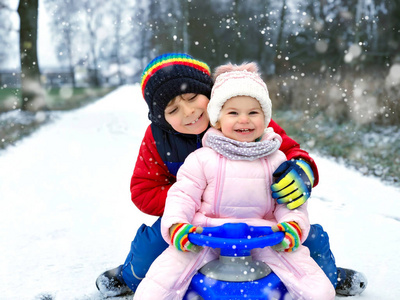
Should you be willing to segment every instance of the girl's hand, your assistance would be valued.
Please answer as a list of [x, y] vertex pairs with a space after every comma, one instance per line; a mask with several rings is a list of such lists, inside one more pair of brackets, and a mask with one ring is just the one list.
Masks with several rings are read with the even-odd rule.
[[195, 245], [190, 242], [188, 238], [188, 234], [193, 232], [200, 233], [203, 231], [203, 227], [196, 227], [190, 224], [180, 223], [179, 223], [172, 226], [171, 226], [170, 230], [171, 242], [179, 251], [188, 252], [192, 252], [197, 253], [201, 251], [203, 247]]
[[294, 209], [305, 203], [310, 196], [314, 180], [314, 175], [312, 170], [308, 163], [303, 160], [292, 160], [282, 163], [272, 175], [277, 178], [275, 183], [271, 185], [272, 197], [275, 198], [278, 204], [287, 203], [287, 207], [290, 209]]
[[288, 222], [283, 222], [271, 227], [274, 232], [283, 231], [285, 234], [283, 241], [279, 244], [272, 247], [274, 250], [279, 251], [291, 252], [296, 250], [299, 246], [301, 243], [302, 232], [299, 226], [296, 222], [292, 221]]

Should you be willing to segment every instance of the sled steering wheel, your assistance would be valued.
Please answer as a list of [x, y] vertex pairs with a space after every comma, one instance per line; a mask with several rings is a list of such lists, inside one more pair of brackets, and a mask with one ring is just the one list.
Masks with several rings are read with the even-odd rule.
[[245, 223], [227, 223], [220, 226], [214, 227], [203, 227], [203, 231], [201, 234], [197, 233], [191, 233], [188, 235], [189, 241], [196, 245], [214, 248], [221, 248], [221, 256], [249, 256], [252, 249], [257, 248], [262, 248], [279, 244], [284, 239], [284, 232], [273, 232], [270, 226], [250, 226]]

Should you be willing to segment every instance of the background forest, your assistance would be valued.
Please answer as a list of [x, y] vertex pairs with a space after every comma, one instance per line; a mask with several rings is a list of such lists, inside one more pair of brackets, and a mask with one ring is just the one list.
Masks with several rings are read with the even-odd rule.
[[[168, 1], [120, 0], [63, 0], [19, 1], [17, 15], [17, 0], [0, 0], [0, 62], [1, 78], [0, 110], [53, 110], [64, 105], [54, 105], [54, 93], [66, 103], [81, 93], [84, 99], [93, 98], [113, 87], [138, 82], [144, 66], [156, 55], [166, 52], [185, 52], [204, 60], [213, 68], [228, 61], [239, 63], [246, 61], [258, 62], [268, 84], [277, 119], [284, 124], [288, 133], [299, 139], [306, 148], [349, 160], [359, 169], [398, 183], [397, 167], [400, 162], [399, 128], [400, 124], [400, 1], [378, 0], [234, 0], [203, 1], [199, 0], [172, 0]], [[36, 45], [53, 49], [57, 59], [57, 70], [51, 72], [40, 66], [47, 58], [31, 55], [38, 37], [34, 27], [38, 17], [38, 7], [48, 15], [51, 32], [51, 45]], [[12, 69], [1, 66], [19, 51], [21, 55], [19, 67]], [[34, 88], [23, 82], [36, 70]], [[3, 121], [0, 133], [17, 127]], [[12, 143], [16, 138], [3, 138], [2, 144]], [[31, 27], [23, 26], [30, 21]]]

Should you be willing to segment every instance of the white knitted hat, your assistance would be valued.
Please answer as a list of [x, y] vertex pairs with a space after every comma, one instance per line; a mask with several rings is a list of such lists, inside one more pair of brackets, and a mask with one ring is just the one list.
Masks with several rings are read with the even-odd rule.
[[211, 93], [210, 101], [207, 109], [211, 125], [215, 126], [216, 122], [218, 121], [220, 112], [225, 102], [233, 97], [240, 96], [249, 96], [254, 98], [259, 101], [265, 116], [265, 127], [270, 123], [272, 106], [267, 87], [265, 83], [257, 73], [244, 70], [242, 71], [231, 71], [220, 74], [216, 79], [213, 87]]

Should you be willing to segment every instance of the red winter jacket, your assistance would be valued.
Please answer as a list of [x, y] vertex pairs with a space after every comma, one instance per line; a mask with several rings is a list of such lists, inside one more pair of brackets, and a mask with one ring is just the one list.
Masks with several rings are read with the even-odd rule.
[[[141, 145], [131, 181], [130, 187], [131, 191], [131, 198], [134, 204], [144, 213], [157, 216], [162, 216], [168, 191], [172, 184], [176, 181], [176, 177], [170, 173], [167, 167], [161, 158], [157, 150], [153, 136], [151, 125], [147, 129]], [[307, 161], [313, 169], [315, 179], [314, 186], [318, 184], [319, 177], [317, 167], [314, 161], [307, 152], [301, 149], [299, 144], [288, 136], [286, 133], [278, 124], [271, 120], [269, 126], [282, 137], [282, 144], [280, 149], [286, 156], [288, 160], [295, 158], [301, 158]]]

